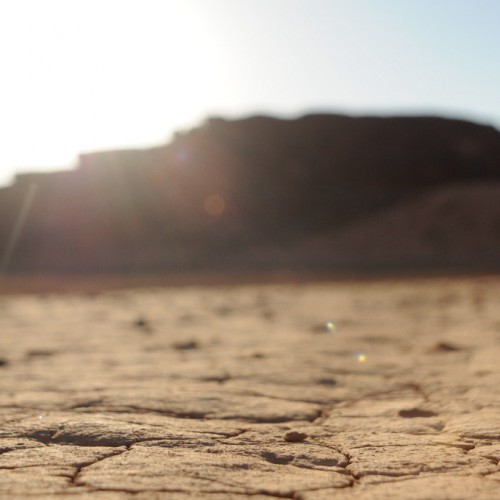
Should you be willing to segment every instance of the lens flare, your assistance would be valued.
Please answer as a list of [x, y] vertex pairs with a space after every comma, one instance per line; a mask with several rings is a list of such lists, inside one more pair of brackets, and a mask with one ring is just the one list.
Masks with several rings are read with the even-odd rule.
[[226, 207], [226, 203], [224, 199], [220, 195], [216, 194], [212, 194], [205, 198], [204, 204], [204, 208], [207, 214], [215, 217], [220, 216], [224, 212]]
[[336, 324], [331, 321], [327, 321], [325, 324], [326, 331], [329, 333], [332, 333], [336, 331]]
[[366, 362], [366, 355], [363, 353], [359, 353], [357, 356], [357, 360], [359, 363], [363, 363]]

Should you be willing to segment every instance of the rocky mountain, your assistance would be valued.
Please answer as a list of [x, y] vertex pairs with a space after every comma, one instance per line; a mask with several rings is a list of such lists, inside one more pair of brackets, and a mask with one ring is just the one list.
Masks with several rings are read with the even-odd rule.
[[80, 272], [147, 272], [202, 269], [253, 268], [257, 266], [316, 268], [335, 270], [371, 270], [500, 267], [500, 258], [497, 254], [500, 228], [500, 133], [493, 128], [464, 121], [430, 117], [353, 117], [323, 114], [288, 120], [262, 116], [233, 120], [214, 118], [192, 130], [177, 134], [169, 144], [146, 150], [127, 150], [82, 154], [76, 171], [19, 175], [12, 186], [0, 190], [0, 241], [4, 247], [4, 263], [8, 273]]

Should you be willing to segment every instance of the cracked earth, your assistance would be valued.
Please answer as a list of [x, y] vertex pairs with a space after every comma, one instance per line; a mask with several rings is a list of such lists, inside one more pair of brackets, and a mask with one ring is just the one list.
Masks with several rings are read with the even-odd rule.
[[7, 295], [0, 298], [0, 498], [187, 499], [204, 498], [233, 500], [283, 498], [300, 500], [343, 499], [491, 499], [500, 498], [500, 279], [466, 278], [281, 285], [198, 286], [132, 289], [88, 294]]

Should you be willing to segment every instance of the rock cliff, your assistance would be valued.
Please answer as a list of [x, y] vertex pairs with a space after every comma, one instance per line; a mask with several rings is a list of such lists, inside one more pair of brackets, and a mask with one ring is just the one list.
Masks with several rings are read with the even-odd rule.
[[473, 267], [478, 262], [495, 268], [500, 262], [496, 255], [500, 222], [500, 133], [493, 128], [464, 121], [430, 117], [353, 117], [323, 114], [288, 120], [262, 116], [233, 120], [213, 118], [193, 130], [178, 133], [169, 144], [146, 150], [125, 150], [82, 154], [75, 171], [19, 175], [12, 186], [0, 190], [0, 238], [5, 252], [30, 191], [35, 192], [21, 232], [6, 266], [8, 272], [146, 272], [191, 269], [263, 266], [320, 266], [330, 269], [389, 269], [393, 264], [399, 268]]

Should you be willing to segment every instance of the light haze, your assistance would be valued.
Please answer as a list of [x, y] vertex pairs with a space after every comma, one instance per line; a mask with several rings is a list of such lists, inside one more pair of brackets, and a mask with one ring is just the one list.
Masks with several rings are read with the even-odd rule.
[[330, 111], [357, 114], [434, 114], [464, 118], [500, 126], [500, 2], [493, 0], [421, 0], [414, 2], [391, 0], [7, 0], [0, 3], [0, 60], [2, 79], [0, 90], [0, 185], [9, 182], [15, 172], [71, 167], [80, 152], [125, 147], [145, 147], [166, 142], [175, 130], [197, 126], [208, 115], [240, 116], [259, 112], [290, 117], [313, 111]]

